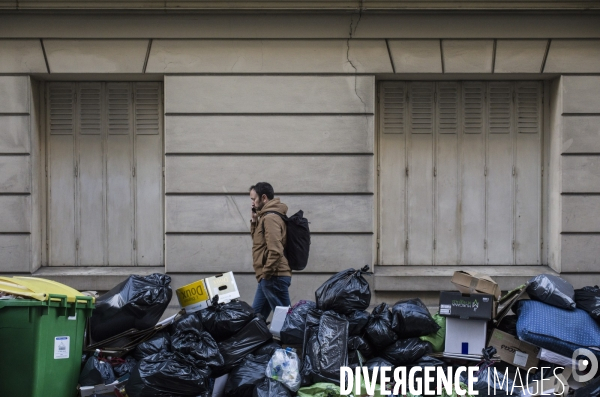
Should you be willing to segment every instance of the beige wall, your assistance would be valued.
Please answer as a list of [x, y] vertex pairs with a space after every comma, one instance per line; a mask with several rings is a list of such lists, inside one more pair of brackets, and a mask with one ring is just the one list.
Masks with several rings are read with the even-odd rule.
[[600, 150], [598, 144], [600, 140], [600, 76], [564, 76], [561, 80], [559, 96], [562, 112], [556, 126], [561, 132], [560, 149], [561, 156], [559, 160], [561, 184], [560, 221], [560, 270], [563, 272], [588, 273], [600, 271], [600, 225], [597, 221], [600, 202]]
[[358, 267], [372, 263], [373, 227], [374, 157], [374, 77], [314, 76], [165, 76], [166, 135], [166, 264], [168, 272], [215, 272], [231, 270], [241, 273], [252, 273], [251, 242], [249, 233], [250, 203], [248, 196], [248, 186], [260, 181], [268, 181], [274, 186], [276, 193], [290, 208], [290, 214], [302, 209], [311, 222], [312, 242], [307, 273], [333, 273], [348, 267]]
[[[32, 150], [32, 131], [37, 131], [37, 121], [35, 117], [36, 108], [32, 107], [32, 84], [28, 76], [0, 76], [0, 260], [2, 270], [6, 272], [14, 272], [27, 273], [31, 272], [32, 245], [32, 221], [37, 226], [37, 219], [32, 203], [33, 199], [37, 205], [37, 197], [32, 192], [32, 164], [36, 156], [31, 156]], [[34, 257], [39, 260], [39, 254]]]

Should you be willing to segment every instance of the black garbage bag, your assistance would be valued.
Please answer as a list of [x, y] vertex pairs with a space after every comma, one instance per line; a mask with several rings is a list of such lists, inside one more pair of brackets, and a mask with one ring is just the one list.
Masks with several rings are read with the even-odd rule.
[[[418, 367], [423, 369], [427, 367], [439, 367], [443, 369], [447, 373], [448, 365], [444, 362], [436, 358], [428, 356], [423, 356], [414, 363], [407, 367], [407, 373], [414, 367]], [[416, 379], [420, 379], [420, 383], [423, 385], [423, 389], [427, 388], [426, 387], [424, 372], [423, 370], [416, 370], [414, 378]], [[435, 375], [429, 384], [429, 390], [435, 390], [437, 383]]]
[[569, 282], [557, 276], [542, 274], [529, 279], [526, 291], [531, 299], [537, 300], [561, 308], [572, 310], [576, 308], [576, 305], [574, 299], [574, 288]]
[[420, 299], [417, 298], [398, 302], [391, 308], [393, 317], [392, 328], [398, 335], [402, 339], [429, 335], [437, 332], [441, 328], [432, 317], [427, 308]]
[[246, 302], [240, 301], [233, 301], [223, 304], [218, 304], [218, 295], [213, 298], [212, 306], [199, 311], [204, 328], [219, 342], [224, 340], [232, 336], [238, 332], [255, 317], [254, 310]]
[[269, 330], [267, 325], [261, 318], [255, 317], [236, 334], [232, 337], [224, 341], [218, 343], [218, 347], [223, 357], [224, 361], [223, 367], [218, 369], [217, 373], [222, 375], [229, 372], [232, 368], [240, 363], [247, 355], [255, 350], [266, 342], [272, 339], [272, 335]]
[[269, 378], [265, 378], [262, 383], [257, 386], [254, 390], [253, 397], [292, 397], [291, 392], [280, 382]]
[[225, 390], [225, 397], [252, 397], [254, 390], [266, 377], [265, 372], [271, 356], [267, 355], [258, 356], [254, 355], [248, 355], [242, 362], [240, 365], [231, 370], [227, 379]]
[[316, 302], [301, 300], [290, 309], [280, 332], [280, 339], [283, 344], [292, 345], [300, 345], [303, 343], [304, 339], [305, 324], [306, 316], [309, 310], [316, 309]]
[[357, 352], [361, 352], [360, 353], [365, 361], [369, 359], [373, 356], [373, 350], [369, 343], [363, 338], [359, 336], [350, 336], [348, 340], [348, 365], [353, 366], [360, 363], [359, 361]]
[[179, 318], [173, 322], [170, 326], [170, 334], [173, 335], [177, 333], [192, 331], [192, 330], [199, 331], [203, 331], [204, 329], [203, 325], [199, 316], [195, 313], [190, 313]]
[[367, 311], [361, 310], [356, 310], [346, 315], [346, 317], [349, 323], [349, 336], [357, 336], [362, 335], [365, 328], [369, 320], [370, 315]]
[[394, 343], [381, 352], [381, 357], [393, 364], [395, 366], [408, 365], [414, 363], [426, 354], [432, 353], [432, 348], [430, 343], [415, 337], [407, 339], [399, 340]]
[[98, 342], [119, 334], [130, 329], [145, 330], [156, 325], [170, 302], [172, 295], [172, 290], [170, 286], [171, 279], [168, 275], [156, 273], [145, 277], [133, 275], [103, 295], [96, 299], [96, 307], [93, 312], [90, 322], [91, 328], [91, 335], [94, 341]]
[[138, 361], [146, 357], [157, 353], [163, 351], [169, 351], [171, 344], [171, 337], [169, 333], [165, 331], [157, 332], [153, 337], [146, 341], [139, 344], [133, 352], [132, 354], [134, 358]]
[[179, 332], [173, 335], [171, 348], [173, 352], [178, 352], [188, 357], [188, 359], [196, 364], [199, 362], [203, 362], [210, 367], [218, 367], [224, 365], [224, 360], [219, 350], [217, 343], [208, 332], [194, 330], [190, 330], [186, 332]]
[[102, 360], [95, 355], [87, 360], [80, 374], [79, 381], [79, 386], [92, 386], [104, 384], [109, 384], [115, 381], [115, 377], [112, 366], [107, 362]]
[[574, 299], [577, 307], [588, 312], [595, 321], [600, 322], [600, 288], [597, 286], [592, 287], [588, 286], [581, 289], [575, 290]]
[[370, 374], [373, 370], [376, 367], [389, 367], [394, 368], [394, 365], [388, 361], [380, 357], [376, 357], [367, 361], [364, 365], [364, 366], [368, 368]]
[[498, 325], [496, 328], [511, 335], [516, 336], [517, 336], [516, 323], [517, 325], [518, 316], [516, 315], [506, 315]]
[[364, 331], [367, 340], [378, 352], [395, 342], [399, 338], [392, 328], [392, 316], [387, 303], [382, 303], [374, 308]]
[[589, 384], [576, 390], [574, 396], [575, 397], [600, 397], [600, 377], [592, 379]]
[[[473, 390], [478, 391], [478, 397], [491, 397], [498, 396], [503, 397], [508, 396], [512, 396], [513, 384], [513, 380], [510, 376], [505, 379], [504, 374], [499, 370], [494, 373], [493, 367], [486, 367], [477, 373], [477, 379], [473, 384]], [[468, 377], [467, 372], [462, 372], [460, 379], [461, 383], [468, 385]], [[519, 395], [520, 388], [515, 386], [515, 395]], [[489, 385], [488, 383], [488, 371], [489, 373]]]
[[256, 356], [263, 355], [267, 355], [272, 356], [277, 349], [282, 349], [281, 344], [274, 340], [270, 340], [259, 347], [255, 350], [252, 351], [252, 354]]
[[129, 380], [125, 387], [128, 397], [155, 397], [178, 396], [188, 396], [193, 397], [201, 395], [208, 391], [208, 380], [211, 373], [209, 368], [205, 366], [199, 367], [190, 362], [181, 353], [162, 352], [149, 356], [140, 361], [136, 367], [132, 372]]
[[339, 385], [340, 379], [340, 367], [347, 366], [348, 332], [348, 321], [340, 315], [332, 311], [327, 311], [322, 314], [316, 310], [312, 310], [307, 314], [306, 321], [306, 325], [305, 338], [302, 355], [303, 359], [303, 364], [301, 372], [303, 386], [311, 385], [315, 383], [322, 382], [334, 383]]
[[115, 375], [117, 379], [127, 374], [131, 373], [131, 372], [137, 365], [138, 360], [131, 356], [127, 356], [124, 361], [119, 363], [115, 365], [113, 365], [113, 370]]
[[356, 270], [352, 268], [338, 273], [327, 280], [324, 284], [319, 287], [315, 293], [317, 308], [324, 311], [332, 310], [341, 314], [350, 314], [355, 310], [364, 310], [368, 308], [371, 300], [371, 294], [368, 282], [363, 277], [364, 274], [371, 275], [372, 273], [368, 271], [370, 266], [364, 266], [362, 269]]

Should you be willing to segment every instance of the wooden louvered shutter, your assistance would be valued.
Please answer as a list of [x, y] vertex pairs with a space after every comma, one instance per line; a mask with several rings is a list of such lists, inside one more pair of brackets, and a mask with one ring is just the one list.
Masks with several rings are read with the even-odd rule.
[[437, 86], [436, 115], [435, 145], [434, 200], [435, 209], [434, 213], [435, 221], [435, 256], [437, 262], [459, 265], [459, 250], [460, 252], [458, 233], [460, 227], [457, 214], [460, 213], [458, 196], [459, 190], [459, 121], [460, 91], [458, 82], [438, 82]]
[[460, 236], [461, 241], [460, 248], [460, 264], [465, 265], [479, 265], [485, 262], [486, 200], [486, 179], [485, 175], [486, 157], [485, 114], [486, 109], [485, 100], [486, 85], [482, 82], [473, 81], [461, 83], [461, 93], [462, 105], [461, 120], [462, 126], [460, 166], [460, 186], [461, 206], [460, 217], [461, 221]]
[[409, 105], [409, 109], [411, 121], [411, 133], [416, 134], [429, 134], [433, 133], [434, 115], [434, 92], [435, 88], [434, 83], [411, 83], [410, 86]]
[[107, 130], [108, 130], [106, 155], [107, 215], [108, 265], [134, 265], [134, 231], [135, 208], [134, 165], [133, 116], [132, 83], [106, 83], [107, 95]]
[[160, 87], [159, 83], [135, 83], [135, 128], [136, 134], [153, 135], [159, 134], [161, 117], [160, 112], [161, 97], [160, 94]]
[[408, 170], [407, 187], [407, 232], [409, 243], [407, 255], [408, 262], [415, 265], [433, 265], [433, 241], [434, 207], [433, 200], [434, 142], [435, 106], [434, 100], [436, 83], [431, 82], [410, 82], [409, 87], [409, 97], [410, 133], [408, 139], [408, 153], [407, 166]]
[[484, 99], [485, 87], [483, 83], [479, 82], [465, 82], [462, 86], [462, 110], [463, 130], [465, 134], [479, 134], [483, 133], [484, 127], [484, 111], [485, 113]]
[[384, 134], [403, 134], [405, 129], [406, 92], [406, 85], [403, 83], [391, 82], [382, 83], [381, 108], [381, 127]]
[[381, 227], [382, 233], [380, 251], [381, 264], [404, 264], [406, 239], [405, 216], [405, 206], [406, 178], [404, 170], [406, 166], [407, 92], [407, 82], [386, 82], [381, 84], [379, 93], [380, 103], [380, 117], [381, 171], [380, 175], [382, 198], [382, 206], [386, 208], [386, 216], [381, 218]]
[[512, 90], [514, 84], [507, 82], [489, 82], [488, 87], [487, 103], [488, 113], [487, 122], [488, 126], [486, 195], [487, 207], [487, 264], [510, 265], [514, 262], [513, 248], [514, 232], [514, 148]]
[[517, 133], [529, 133], [536, 134], [541, 131], [541, 83], [532, 83], [524, 82], [516, 84], [516, 100], [517, 122]]
[[488, 102], [488, 128], [490, 134], [509, 134], [511, 130], [512, 116], [512, 111], [511, 107], [512, 99], [512, 88], [510, 83], [497, 83], [493, 82], [488, 84], [488, 94], [487, 98]]
[[76, 124], [75, 83], [49, 83], [47, 89], [48, 139], [48, 158], [47, 162], [48, 168], [48, 246], [49, 264], [61, 266], [73, 266], [76, 262], [75, 199], [76, 192], [75, 177], [75, 128]]
[[140, 266], [154, 266], [163, 264], [163, 234], [162, 217], [157, 215], [162, 213], [162, 138], [161, 134], [162, 108], [160, 83], [134, 83], [135, 133], [135, 165], [136, 173], [135, 177], [136, 195], [136, 264]]
[[102, 128], [102, 88], [100, 83], [81, 83], [78, 90], [79, 128], [81, 135], [97, 135], [101, 134]]
[[515, 263], [520, 264], [527, 264], [536, 265], [541, 264], [540, 250], [542, 237], [540, 204], [542, 195], [540, 174], [541, 176], [542, 153], [540, 149], [542, 140], [542, 84], [538, 82], [515, 82], [516, 143], [515, 166]]
[[73, 134], [75, 125], [75, 91], [74, 84], [70, 83], [52, 83], [49, 87], [49, 96], [48, 100], [49, 106], [49, 130], [51, 135]]
[[132, 98], [131, 83], [107, 83], [108, 131], [109, 135], [127, 135], [131, 132], [132, 107]]
[[77, 207], [78, 242], [77, 247], [78, 265], [85, 266], [100, 266], [105, 265], [105, 228], [104, 217], [105, 209], [104, 190], [104, 158], [102, 129], [103, 131], [103, 91], [101, 83], [78, 83], [78, 144], [77, 178], [78, 192], [76, 201]]
[[456, 134], [458, 131], [459, 96], [458, 89], [458, 83], [449, 82], [449, 83], [438, 83], [437, 100], [437, 113], [438, 125], [437, 130], [442, 134]]

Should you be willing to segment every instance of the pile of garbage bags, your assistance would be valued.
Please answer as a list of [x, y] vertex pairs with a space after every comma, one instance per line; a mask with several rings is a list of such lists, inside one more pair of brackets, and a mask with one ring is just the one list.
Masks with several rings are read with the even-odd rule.
[[[365, 276], [371, 275], [367, 266], [360, 269], [348, 269], [334, 275], [315, 291], [315, 301], [301, 301], [290, 308], [281, 329], [279, 340], [274, 339], [265, 320], [245, 302], [236, 300], [221, 304], [216, 296], [207, 308], [191, 313], [180, 312], [169, 324], [155, 327], [172, 297], [169, 277], [161, 273], [144, 277], [132, 276], [101, 297], [90, 322], [91, 338], [113, 338], [130, 329], [158, 329], [124, 354], [117, 356], [98, 350], [83, 358], [79, 385], [120, 384], [128, 397], [163, 397], [167, 396], [218, 397], [336, 397], [340, 395], [340, 367], [365, 367], [371, 375], [376, 367], [434, 367], [446, 370], [456, 365], [476, 365], [430, 354], [444, 351], [446, 318], [437, 314], [432, 315], [420, 299], [402, 300], [393, 304], [381, 303], [371, 309], [371, 292]], [[519, 301], [512, 309], [514, 313], [504, 317], [497, 328], [519, 339], [568, 357], [579, 347], [600, 346], [600, 289], [596, 287], [574, 288], [563, 279], [550, 275], [540, 275], [530, 280], [525, 288], [530, 298]], [[489, 347], [482, 354], [481, 368], [474, 386], [480, 396], [495, 395], [529, 397], [522, 387], [513, 393], [513, 380], [501, 378], [505, 368], [511, 373], [516, 367], [493, 360], [495, 351]], [[600, 378], [596, 378], [573, 395], [600, 396]], [[359, 386], [362, 392], [354, 397], [389, 395], [378, 387], [373, 394], [366, 393], [364, 381]], [[556, 367], [553, 363], [543, 361], [538, 364], [549, 368], [535, 375], [540, 378]], [[490, 380], [488, 375], [492, 368], [499, 368], [500, 378]], [[600, 349], [593, 352], [600, 359]], [[540, 317], [553, 321], [539, 321]]]
[[[111, 352], [98, 350], [84, 360], [79, 382], [80, 386], [110, 385], [125, 379], [124, 391], [128, 397], [179, 396], [211, 396], [217, 379], [226, 380], [222, 391], [224, 396], [291, 396], [301, 387], [300, 359], [293, 349], [285, 350], [273, 338], [264, 318], [257, 316], [246, 302], [234, 300], [227, 303], [219, 303], [216, 295], [210, 307], [193, 313], [180, 312], [167, 326], [161, 326], [160, 330], [141, 342], [121, 357], [110, 357]], [[114, 340], [128, 335], [128, 330], [142, 331], [155, 327], [171, 299], [172, 294], [169, 275], [154, 274], [146, 277], [132, 276], [98, 299], [98, 305], [93, 314], [89, 330], [96, 343], [99, 337]]]

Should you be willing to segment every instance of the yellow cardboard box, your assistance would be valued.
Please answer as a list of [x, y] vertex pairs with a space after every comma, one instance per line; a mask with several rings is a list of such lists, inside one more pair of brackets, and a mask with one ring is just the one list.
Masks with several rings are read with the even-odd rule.
[[186, 310], [186, 312], [192, 312], [203, 309], [209, 306], [209, 297], [204, 280], [200, 280], [182, 287], [176, 290], [176, 293], [180, 306]]

